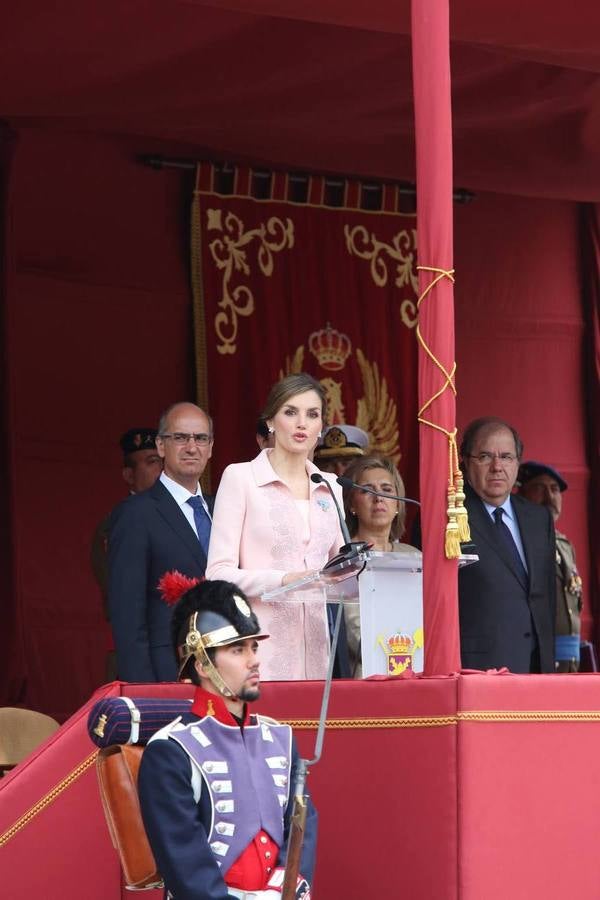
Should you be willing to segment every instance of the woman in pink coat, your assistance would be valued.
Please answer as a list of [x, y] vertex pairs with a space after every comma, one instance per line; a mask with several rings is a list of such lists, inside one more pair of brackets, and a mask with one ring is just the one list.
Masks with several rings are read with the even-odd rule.
[[[343, 541], [334, 504], [325, 485], [312, 483], [310, 475], [319, 471], [309, 459], [323, 428], [324, 394], [321, 384], [309, 375], [302, 373], [286, 377], [271, 389], [263, 415], [274, 438], [274, 448], [264, 450], [251, 462], [230, 465], [225, 470], [216, 496], [206, 574], [208, 579], [222, 579], [237, 584], [249, 596], [262, 628], [272, 635], [261, 651], [261, 676], [263, 680], [321, 679], [325, 677], [329, 648], [325, 600], [319, 589], [310, 593], [305, 604], [287, 600], [266, 602], [259, 599], [263, 593], [289, 583], [322, 566], [337, 553]], [[325, 475], [341, 501], [341, 491], [332, 475]]]

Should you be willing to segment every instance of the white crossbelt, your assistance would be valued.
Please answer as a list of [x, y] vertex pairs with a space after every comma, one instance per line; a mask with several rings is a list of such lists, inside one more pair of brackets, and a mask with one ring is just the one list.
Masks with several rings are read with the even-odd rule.
[[240, 900], [259, 900], [264, 896], [265, 892], [263, 891], [246, 891], [227, 886], [227, 889], [230, 896], [237, 898]]

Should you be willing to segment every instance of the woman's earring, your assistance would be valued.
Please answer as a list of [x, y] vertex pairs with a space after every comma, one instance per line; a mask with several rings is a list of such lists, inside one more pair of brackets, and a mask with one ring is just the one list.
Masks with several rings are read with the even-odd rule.
[[322, 431], [319, 431], [318, 436], [318, 438], [321, 438], [322, 436]]
[[274, 428], [272, 426], [268, 426], [268, 430], [269, 434], [274, 434]]

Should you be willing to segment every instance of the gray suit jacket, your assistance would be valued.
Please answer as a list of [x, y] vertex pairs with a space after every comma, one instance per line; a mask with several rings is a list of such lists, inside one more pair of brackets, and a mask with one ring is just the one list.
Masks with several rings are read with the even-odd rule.
[[556, 598], [555, 575], [555, 542], [553, 520], [548, 510], [513, 494], [511, 500], [520, 531], [528, 569], [528, 584], [522, 581], [509, 552], [496, 537], [493, 522], [480, 499], [467, 484], [466, 501], [472, 538], [480, 561], [461, 569], [459, 575], [459, 593], [462, 668], [484, 669], [506, 667], [517, 673], [554, 671], [554, 635]]

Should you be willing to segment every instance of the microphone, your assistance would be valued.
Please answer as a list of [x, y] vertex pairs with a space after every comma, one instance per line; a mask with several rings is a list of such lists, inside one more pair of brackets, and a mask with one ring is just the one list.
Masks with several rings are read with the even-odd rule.
[[420, 502], [416, 500], [387, 493], [379, 492], [369, 487], [357, 484], [350, 479], [344, 476], [337, 476], [337, 483], [346, 488], [355, 489], [386, 499], [391, 499], [402, 502], [416, 505], [420, 507]]
[[[330, 482], [319, 473], [314, 473], [310, 476], [312, 482], [318, 484], [324, 484], [328, 490], [333, 500], [337, 512], [342, 533], [345, 543], [340, 549], [340, 555], [344, 557], [354, 555], [369, 548], [368, 542], [352, 542], [350, 536], [345, 520]], [[340, 561], [339, 557], [336, 557], [329, 562], [325, 568]]]

